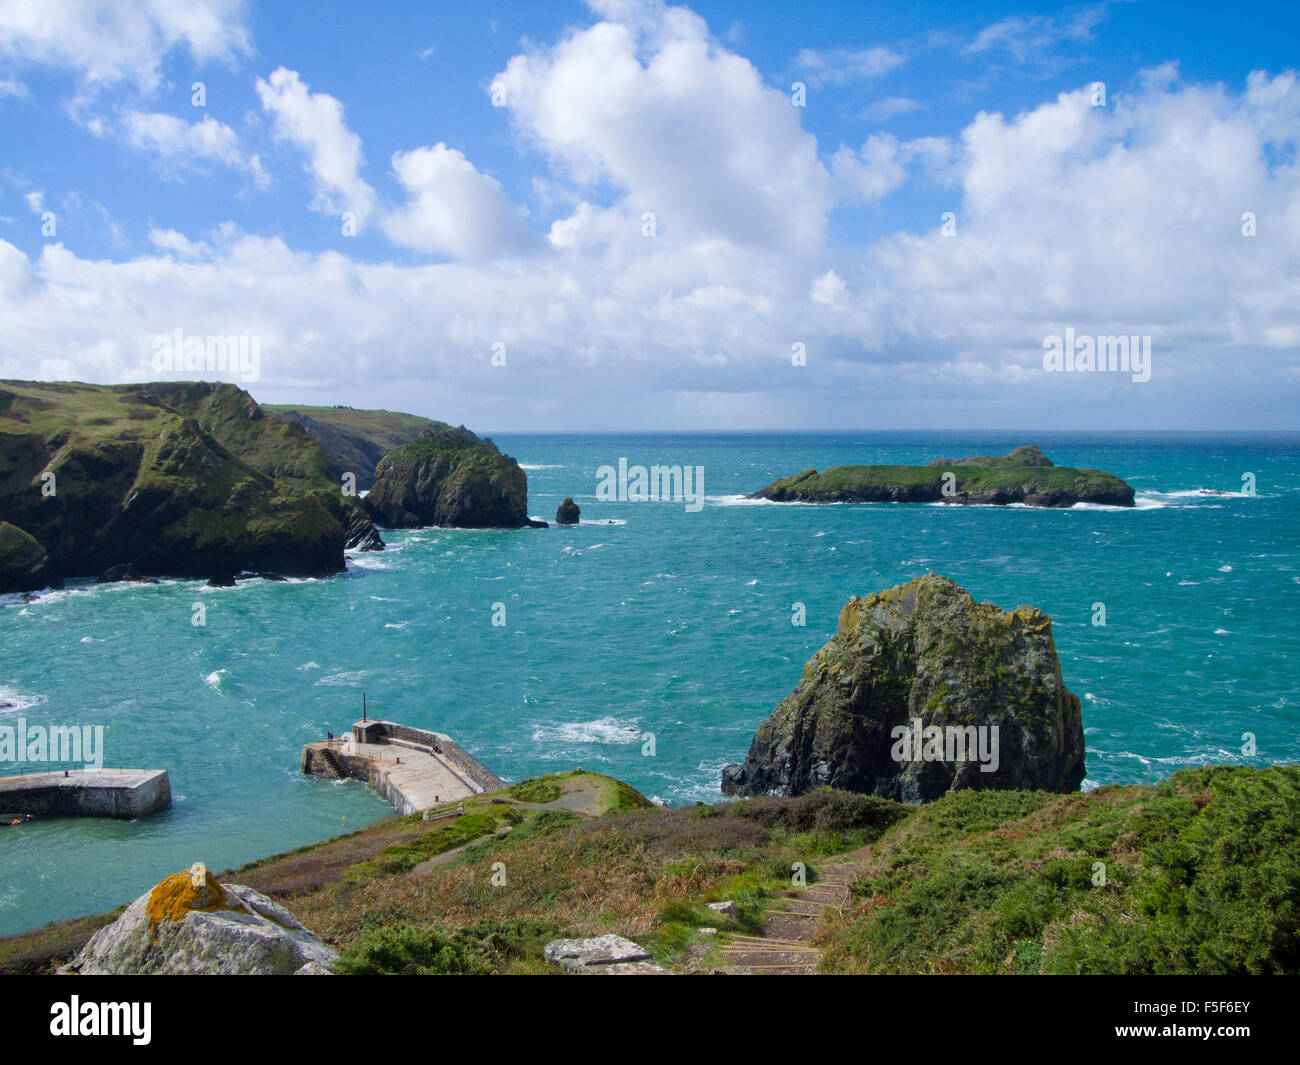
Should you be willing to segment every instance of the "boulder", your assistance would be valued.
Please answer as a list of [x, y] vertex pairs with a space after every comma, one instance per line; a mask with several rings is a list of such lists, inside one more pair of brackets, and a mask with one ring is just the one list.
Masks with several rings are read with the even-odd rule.
[[85, 975], [265, 975], [320, 974], [329, 970], [338, 954], [271, 899], [243, 885], [221, 885], [201, 862], [174, 874], [134, 901], [114, 923], [96, 932], [64, 972]]
[[648, 951], [637, 944], [618, 935], [608, 934], [598, 937], [583, 939], [561, 939], [548, 942], [543, 950], [545, 958], [568, 970], [582, 974], [631, 975], [667, 974], [667, 970], [654, 961]]
[[577, 525], [580, 520], [580, 508], [571, 497], [566, 497], [557, 509], [556, 518], [556, 523], [560, 525]]
[[744, 762], [723, 769], [722, 791], [732, 795], [795, 795], [823, 786], [909, 802], [929, 801], [955, 789], [1027, 789], [1064, 793], [1077, 790], [1085, 774], [1080, 699], [1065, 688], [1048, 616], [1028, 605], [1007, 613], [990, 603], [978, 603], [952, 580], [931, 574], [886, 591], [850, 601], [841, 612], [836, 635], [805, 665], [799, 685], [758, 728]]

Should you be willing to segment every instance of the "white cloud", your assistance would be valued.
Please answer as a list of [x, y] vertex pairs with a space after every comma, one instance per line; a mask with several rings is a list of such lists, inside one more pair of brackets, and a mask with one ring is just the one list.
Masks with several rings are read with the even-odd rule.
[[831, 269], [824, 274], [814, 279], [810, 292], [810, 298], [817, 303], [833, 306], [839, 304], [847, 292], [847, 286], [845, 282], [835, 270]]
[[833, 49], [827, 50], [803, 49], [795, 56], [794, 67], [803, 73], [807, 82], [815, 87], [828, 85], [839, 86], [854, 81], [880, 78], [904, 64], [907, 59], [900, 51], [884, 46], [874, 46], [863, 49]]
[[217, 60], [230, 63], [251, 51], [243, 0], [140, 0], [130, 3], [119, 0], [41, 0], [0, 4], [0, 54], [13, 61], [71, 68], [92, 86], [128, 81], [147, 91], [159, 85], [161, 60], [174, 48], [184, 46], [197, 62]]
[[1109, 2], [1101, 2], [1078, 10], [1067, 16], [1012, 16], [984, 28], [962, 51], [969, 56], [1004, 50], [1018, 64], [1041, 58], [1049, 51], [1067, 43], [1085, 43], [1092, 40], [1095, 27], [1106, 17]]
[[750, 62], [712, 40], [704, 21], [683, 8], [603, 2], [599, 10], [621, 19], [574, 31], [553, 47], [514, 57], [494, 80], [505, 89], [505, 106], [522, 136], [583, 187], [611, 181], [638, 210], [654, 212], [658, 231], [685, 242], [720, 236], [742, 243], [808, 248], [820, 244], [830, 204], [830, 179], [817, 156], [815, 139], [800, 127], [799, 113], [784, 93], [768, 87]]
[[336, 98], [325, 93], [312, 93], [296, 72], [280, 67], [266, 79], [258, 79], [256, 86], [263, 108], [273, 116], [275, 137], [279, 140], [287, 140], [307, 155], [307, 169], [314, 181], [313, 210], [334, 214], [353, 212], [359, 230], [375, 209], [376, 198], [373, 189], [359, 176], [363, 160], [360, 138], [346, 126], [342, 105]]
[[501, 254], [522, 253], [539, 248], [543, 244], [525, 225], [497, 180], [478, 172], [462, 153], [441, 143], [431, 147], [395, 153], [392, 159], [394, 175], [410, 196], [408, 204], [385, 215], [381, 227], [392, 242], [424, 252], [479, 259]]
[[203, 241], [192, 241], [183, 234], [174, 229], [162, 230], [152, 226], [148, 234], [150, 243], [164, 251], [168, 251], [183, 259], [196, 259], [206, 257], [210, 252], [210, 247]]
[[842, 199], [851, 202], [872, 202], [883, 198], [902, 186], [909, 176], [909, 169], [917, 159], [933, 178], [942, 179], [953, 152], [953, 146], [944, 138], [923, 138], [902, 142], [890, 134], [871, 134], [857, 152], [843, 145], [831, 158], [830, 165]]
[[907, 97], [888, 97], [875, 101], [867, 105], [859, 112], [858, 117], [862, 121], [881, 124], [903, 115], [920, 111], [925, 109], [925, 105], [918, 101]]
[[189, 123], [175, 116], [154, 112], [133, 111], [124, 116], [122, 124], [123, 133], [129, 146], [152, 157], [165, 174], [201, 168], [207, 163], [214, 163], [246, 172], [260, 188], [270, 183], [256, 155], [247, 156], [240, 150], [238, 134], [228, 126], [206, 115], [196, 123]]

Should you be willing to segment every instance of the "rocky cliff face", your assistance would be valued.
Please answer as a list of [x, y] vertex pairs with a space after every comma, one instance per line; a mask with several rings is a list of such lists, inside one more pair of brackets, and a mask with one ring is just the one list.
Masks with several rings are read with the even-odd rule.
[[868, 597], [852, 599], [842, 610], [836, 635], [807, 663], [798, 686], [758, 728], [744, 763], [725, 767], [721, 790], [730, 795], [798, 794], [822, 785], [909, 802], [929, 801], [953, 789], [1027, 789], [1066, 792], [1077, 790], [1084, 776], [1084, 745], [1079, 698], [1065, 689], [1054, 645], [1050, 618], [1029, 605], [1009, 612], [975, 600], [950, 579], [931, 575]]
[[275, 416], [298, 424], [324, 448], [329, 458], [330, 475], [336, 485], [346, 473], [353, 475], [357, 491], [368, 491], [374, 484], [377, 465], [388, 452], [415, 439], [427, 429], [452, 431], [452, 427], [445, 423], [405, 413], [340, 407], [297, 407], [264, 405], [264, 409]]
[[519, 528], [530, 524], [527, 514], [527, 475], [512, 458], [501, 453], [490, 439], [481, 439], [463, 427], [451, 430], [427, 430], [415, 440], [388, 453], [379, 464], [374, 485], [364, 502], [375, 523], [389, 528], [415, 528], [433, 525], [472, 528]]
[[330, 477], [326, 452], [297, 425], [268, 417], [248, 394], [229, 384], [171, 383], [120, 386], [0, 381], [0, 514], [37, 543], [49, 559], [43, 574], [18, 582], [33, 590], [51, 582], [46, 577], [91, 577], [120, 570], [141, 575], [211, 577], [254, 571], [323, 576], [344, 569], [343, 549], [350, 530], [364, 539], [369, 520]]

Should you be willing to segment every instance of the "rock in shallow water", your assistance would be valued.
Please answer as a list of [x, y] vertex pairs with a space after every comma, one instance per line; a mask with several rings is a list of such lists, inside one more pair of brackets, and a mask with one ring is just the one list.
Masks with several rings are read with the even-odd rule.
[[953, 789], [1022, 789], [1067, 792], [1077, 790], [1085, 773], [1080, 701], [1063, 683], [1049, 616], [1028, 605], [1007, 613], [990, 603], [978, 603], [953, 581], [933, 574], [865, 598], [854, 598], [842, 609], [836, 634], [806, 665], [799, 685], [758, 728], [745, 761], [723, 769], [722, 790], [731, 795], [795, 795], [823, 786], [910, 802], [930, 801]]
[[96, 932], [65, 972], [86, 975], [280, 975], [328, 971], [338, 954], [275, 902], [244, 885], [221, 885], [200, 862], [169, 877], [138, 899], [112, 924]]

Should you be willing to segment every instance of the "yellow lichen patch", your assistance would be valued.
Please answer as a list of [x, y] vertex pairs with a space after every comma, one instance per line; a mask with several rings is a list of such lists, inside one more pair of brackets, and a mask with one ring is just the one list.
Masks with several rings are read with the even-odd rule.
[[204, 866], [196, 863], [193, 867], [176, 873], [166, 878], [152, 890], [146, 907], [151, 923], [151, 933], [156, 938], [159, 923], [164, 920], [179, 921], [190, 911], [211, 911], [235, 908], [222, 887]]

